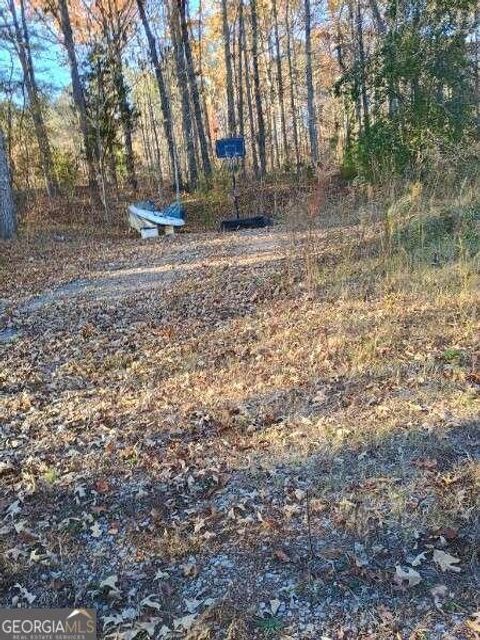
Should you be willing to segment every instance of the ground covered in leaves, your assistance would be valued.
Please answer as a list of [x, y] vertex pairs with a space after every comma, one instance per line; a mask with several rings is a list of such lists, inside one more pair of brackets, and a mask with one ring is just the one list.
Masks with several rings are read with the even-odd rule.
[[4, 249], [0, 290], [0, 508], [0, 605], [47, 607], [88, 606], [96, 609], [102, 638], [281, 639], [476, 639], [480, 634], [479, 557], [480, 524], [478, 278], [473, 263], [408, 266], [382, 254], [375, 228], [347, 225], [304, 232], [277, 229], [233, 234], [188, 234], [146, 243], [122, 237], [80, 239], [75, 233], [45, 234]]

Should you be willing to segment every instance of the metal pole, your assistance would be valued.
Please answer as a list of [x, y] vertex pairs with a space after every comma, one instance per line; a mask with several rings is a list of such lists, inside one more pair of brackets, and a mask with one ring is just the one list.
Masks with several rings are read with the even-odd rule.
[[176, 200], [177, 204], [180, 203], [180, 188], [179, 181], [178, 166], [178, 162], [176, 149], [175, 148], [174, 157], [174, 176], [175, 180], [176, 196]]
[[238, 196], [236, 187], [235, 164], [235, 157], [230, 158], [230, 163], [232, 178], [232, 196], [236, 218], [239, 219], [240, 217], [240, 213], [238, 200]]

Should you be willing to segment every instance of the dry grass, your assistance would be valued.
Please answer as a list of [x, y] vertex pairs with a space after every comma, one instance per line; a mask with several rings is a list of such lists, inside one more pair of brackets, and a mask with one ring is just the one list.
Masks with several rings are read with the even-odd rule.
[[[97, 239], [35, 239], [11, 249], [3, 274], [4, 320], [19, 332], [16, 340], [2, 348], [1, 393], [4, 502], [2, 604], [8, 605], [27, 588], [38, 606], [94, 605], [108, 635], [201, 638], [359, 638], [426, 640], [478, 638], [479, 534], [479, 335], [478, 256], [456, 249], [463, 225], [452, 234], [453, 251], [443, 235], [435, 240], [443, 248], [437, 260], [426, 238], [420, 250], [404, 241], [402, 216], [440, 216], [436, 199], [413, 188], [396, 210], [377, 193], [359, 201], [356, 192], [332, 201], [323, 184], [309, 208], [287, 207], [283, 229], [231, 235], [193, 234], [148, 244], [123, 238]], [[32, 305], [31, 294], [81, 277], [83, 285], [60, 288]], [[438, 551], [452, 555], [460, 572], [440, 568]], [[463, 210], [474, 204], [465, 187], [451, 207]], [[418, 585], [399, 578], [397, 567], [420, 574]], [[110, 575], [117, 576], [117, 590], [100, 585]], [[389, 210], [389, 229], [383, 224], [385, 208]], [[311, 215], [321, 207], [321, 220]]]

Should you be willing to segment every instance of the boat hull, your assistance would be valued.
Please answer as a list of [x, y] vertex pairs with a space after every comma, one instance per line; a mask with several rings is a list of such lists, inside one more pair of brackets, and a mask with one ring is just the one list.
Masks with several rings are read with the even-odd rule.
[[129, 205], [129, 213], [138, 218], [151, 224], [146, 224], [147, 227], [151, 225], [164, 226], [182, 227], [185, 225], [185, 221], [181, 218], [166, 215], [162, 215], [161, 211], [156, 212], [140, 208], [134, 205]]

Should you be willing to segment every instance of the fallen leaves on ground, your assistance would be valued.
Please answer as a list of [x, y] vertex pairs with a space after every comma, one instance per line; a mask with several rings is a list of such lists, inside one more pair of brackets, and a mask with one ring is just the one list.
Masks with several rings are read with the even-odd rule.
[[[59, 267], [52, 263], [57, 241], [43, 251], [15, 255], [15, 275], [2, 285], [2, 321], [17, 332], [15, 339], [0, 345], [1, 524], [2, 579], [0, 589], [3, 606], [93, 606], [107, 638], [262, 638], [275, 633], [294, 638], [408, 638], [420, 616], [434, 640], [463, 624], [475, 632], [475, 506], [478, 502], [478, 391], [469, 373], [478, 348], [475, 321], [478, 300], [470, 288], [453, 297], [446, 288], [452, 274], [434, 271], [443, 284], [434, 291], [397, 275], [381, 276], [382, 262], [375, 263], [376, 232], [351, 227], [317, 232], [318, 282], [307, 283], [302, 255], [312, 251], [307, 234], [294, 236], [281, 230], [248, 232], [235, 235], [194, 234], [149, 244], [118, 237], [99, 244], [73, 243], [58, 250]], [[450, 345], [460, 345], [463, 356], [454, 371], [442, 356]]]

